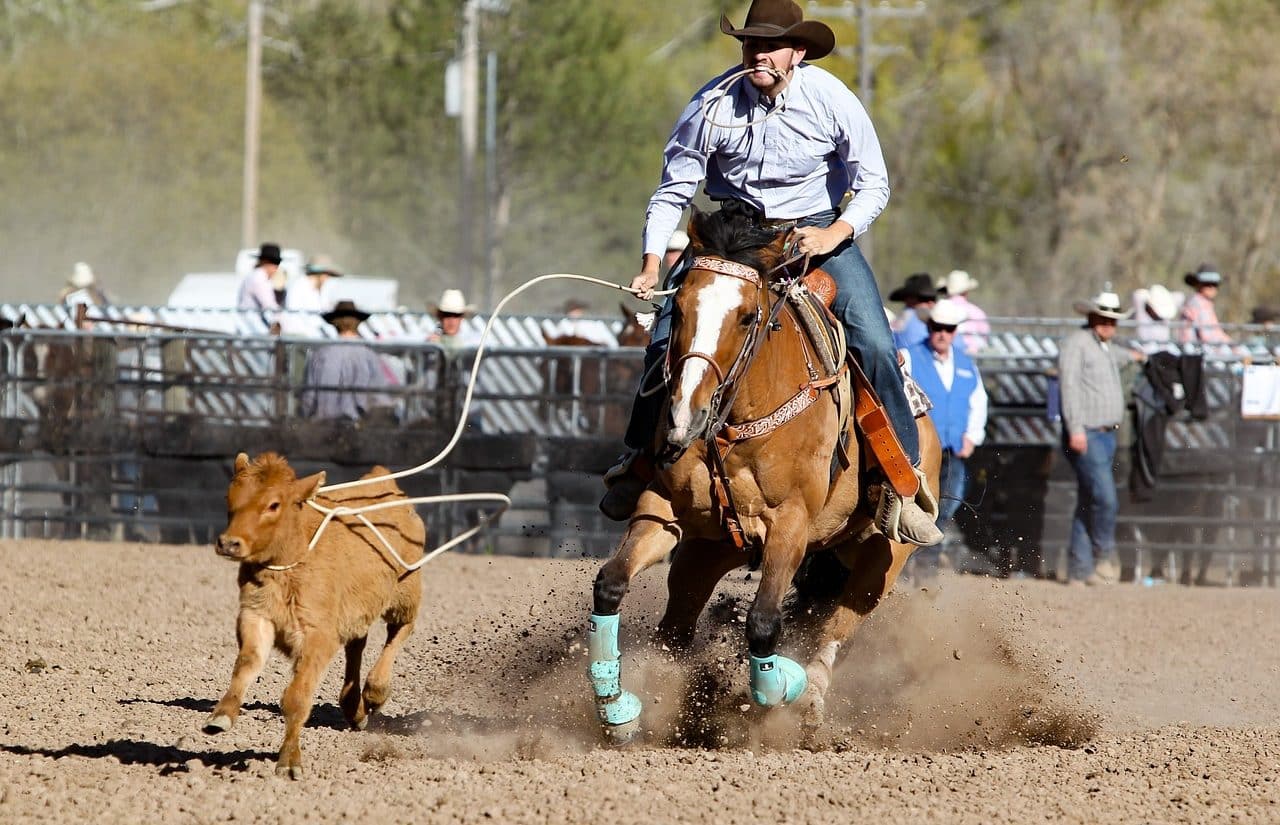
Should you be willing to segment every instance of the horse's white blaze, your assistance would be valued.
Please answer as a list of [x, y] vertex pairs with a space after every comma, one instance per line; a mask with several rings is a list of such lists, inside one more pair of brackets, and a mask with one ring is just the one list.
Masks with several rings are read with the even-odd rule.
[[[690, 351], [714, 357], [726, 317], [741, 304], [746, 283], [739, 279], [721, 275], [699, 291], [696, 309], [697, 322]], [[685, 438], [692, 423], [692, 412], [690, 400], [694, 391], [710, 367], [706, 361], [697, 358], [686, 360], [681, 369], [678, 391], [675, 395], [672, 437], [678, 439]]]

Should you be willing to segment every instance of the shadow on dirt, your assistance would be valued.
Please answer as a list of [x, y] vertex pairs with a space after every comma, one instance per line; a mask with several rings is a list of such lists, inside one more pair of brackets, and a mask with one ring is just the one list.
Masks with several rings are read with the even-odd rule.
[[39, 756], [55, 759], [72, 756], [94, 759], [114, 758], [124, 765], [144, 765], [158, 767], [161, 775], [188, 771], [187, 763], [194, 760], [209, 768], [224, 768], [235, 771], [248, 771], [253, 763], [275, 760], [276, 753], [257, 751], [235, 751], [221, 752], [193, 751], [178, 747], [137, 740], [113, 740], [105, 743], [92, 745], [72, 745], [58, 749], [33, 748], [22, 746], [0, 745], [0, 752], [23, 756]]
[[[212, 712], [216, 704], [216, 699], [197, 699], [190, 696], [164, 700], [131, 698], [117, 700], [121, 705], [146, 704], [177, 708], [207, 714]], [[343, 715], [339, 706], [329, 703], [316, 703], [305, 727], [338, 730], [349, 730], [350, 726]], [[242, 707], [242, 712], [264, 711], [279, 716], [282, 712], [277, 704], [258, 702], [247, 702]]]

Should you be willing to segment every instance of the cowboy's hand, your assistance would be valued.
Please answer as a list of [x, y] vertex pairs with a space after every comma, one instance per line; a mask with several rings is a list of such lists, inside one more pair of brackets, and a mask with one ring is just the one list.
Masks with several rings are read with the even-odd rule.
[[657, 285], [659, 277], [657, 273], [648, 273], [642, 272], [631, 281], [630, 288], [641, 300], [650, 301], [654, 298], [654, 290]]
[[1071, 451], [1077, 454], [1082, 455], [1086, 454], [1087, 450], [1087, 435], [1083, 432], [1078, 433], [1069, 434], [1068, 445]]
[[955, 452], [957, 457], [963, 459], [969, 458], [973, 453], [975, 449], [975, 446], [972, 440], [966, 435], [962, 440], [962, 445], [959, 451]]
[[828, 254], [852, 235], [852, 230], [847, 224], [837, 221], [827, 228], [815, 227], [800, 227], [795, 229], [793, 233], [793, 248], [797, 253], [814, 256]]

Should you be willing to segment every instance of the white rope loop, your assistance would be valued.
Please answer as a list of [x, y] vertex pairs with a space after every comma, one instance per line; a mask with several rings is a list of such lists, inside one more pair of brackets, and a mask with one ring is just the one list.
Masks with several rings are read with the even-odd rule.
[[[343, 506], [327, 507], [311, 499], [306, 503], [325, 516], [307, 546], [308, 552], [314, 549], [324, 531], [333, 519], [339, 516], [353, 516], [372, 531], [393, 559], [407, 572], [412, 572], [476, 534], [511, 505], [510, 497], [499, 493], [469, 493], [410, 498], [356, 507]], [[399, 555], [381, 532], [363, 514], [393, 507], [467, 501], [490, 501], [499, 505], [495, 511], [482, 517], [478, 524], [424, 555], [422, 559], [410, 564]], [[475, 355], [459, 419], [452, 437], [437, 455], [417, 466], [391, 473], [322, 487], [317, 490], [317, 495], [366, 485], [392, 481], [422, 472], [438, 464], [454, 449], [464, 432], [484, 351], [494, 323], [507, 303], [534, 285], [551, 280], [576, 280], [639, 295], [638, 290], [599, 278], [568, 273], [554, 273], [535, 277], [508, 293], [495, 307], [482, 333]], [[268, 565], [267, 569], [279, 571], [287, 570], [299, 564], [301, 560], [288, 565]], [[673, 294], [675, 289], [654, 291], [654, 296]]]

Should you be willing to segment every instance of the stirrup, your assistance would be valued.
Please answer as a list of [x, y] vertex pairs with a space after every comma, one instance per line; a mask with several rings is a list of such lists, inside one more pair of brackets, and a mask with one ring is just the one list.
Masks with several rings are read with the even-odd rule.
[[634, 449], [627, 449], [619, 458], [605, 473], [602, 480], [606, 488], [610, 488], [620, 479], [627, 475], [639, 454], [641, 451]]
[[880, 531], [893, 541], [921, 546], [930, 546], [942, 543], [943, 533], [936, 525], [939, 509], [937, 500], [928, 486], [923, 473], [919, 468], [913, 467], [913, 471], [919, 481], [919, 488], [913, 500], [907, 501], [894, 490], [893, 485], [886, 481], [882, 486], [879, 503], [876, 511], [875, 522]]

